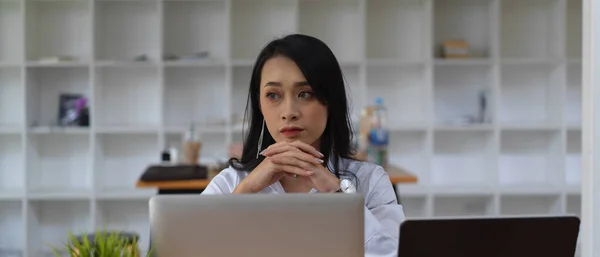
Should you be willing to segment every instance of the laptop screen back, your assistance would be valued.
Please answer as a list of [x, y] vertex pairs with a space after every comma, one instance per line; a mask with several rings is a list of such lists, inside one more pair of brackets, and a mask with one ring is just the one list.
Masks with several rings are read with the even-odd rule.
[[579, 217], [563, 217], [530, 217], [451, 219], [417, 220], [409, 220], [401, 225], [399, 248], [399, 257], [527, 257], [574, 257], [580, 223]]

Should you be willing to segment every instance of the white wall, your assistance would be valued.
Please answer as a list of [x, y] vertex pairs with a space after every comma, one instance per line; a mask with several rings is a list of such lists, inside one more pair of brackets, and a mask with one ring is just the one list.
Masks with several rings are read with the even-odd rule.
[[583, 0], [583, 65], [582, 69], [583, 111], [582, 143], [583, 149], [582, 156], [583, 160], [582, 193], [582, 256], [587, 257], [600, 256], [600, 152], [600, 57], [600, 1], [594, 0]]

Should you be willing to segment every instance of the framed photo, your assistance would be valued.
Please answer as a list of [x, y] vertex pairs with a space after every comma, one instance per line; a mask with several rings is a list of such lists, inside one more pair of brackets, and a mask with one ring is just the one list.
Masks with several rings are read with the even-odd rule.
[[61, 94], [59, 101], [59, 109], [58, 122], [59, 126], [89, 126], [89, 118], [87, 104], [87, 98], [80, 94]]

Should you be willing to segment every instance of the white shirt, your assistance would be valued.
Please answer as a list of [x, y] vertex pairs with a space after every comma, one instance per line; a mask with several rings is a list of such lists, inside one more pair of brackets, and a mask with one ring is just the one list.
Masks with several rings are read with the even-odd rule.
[[[340, 165], [344, 170], [352, 172], [356, 175], [358, 181], [357, 192], [364, 194], [365, 204], [365, 257], [397, 257], [399, 239], [399, 227], [401, 223], [405, 218], [402, 205], [398, 204], [395, 192], [387, 174], [382, 167], [372, 163], [356, 161], [349, 159], [341, 159]], [[229, 166], [213, 178], [202, 194], [228, 194], [233, 192], [235, 188], [249, 173], [245, 171], [238, 171]], [[261, 191], [261, 193], [285, 193], [281, 183], [277, 182]], [[312, 189], [309, 193], [316, 193], [317, 189]]]

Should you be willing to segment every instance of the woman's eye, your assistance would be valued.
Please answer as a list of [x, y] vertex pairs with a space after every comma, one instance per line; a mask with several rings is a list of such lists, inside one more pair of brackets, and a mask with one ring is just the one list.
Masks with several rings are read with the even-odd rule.
[[298, 95], [302, 98], [307, 98], [312, 97], [312, 93], [310, 92], [302, 92]]
[[278, 97], [279, 96], [275, 93], [268, 93], [266, 94], [267, 98], [273, 99], [277, 99]]

